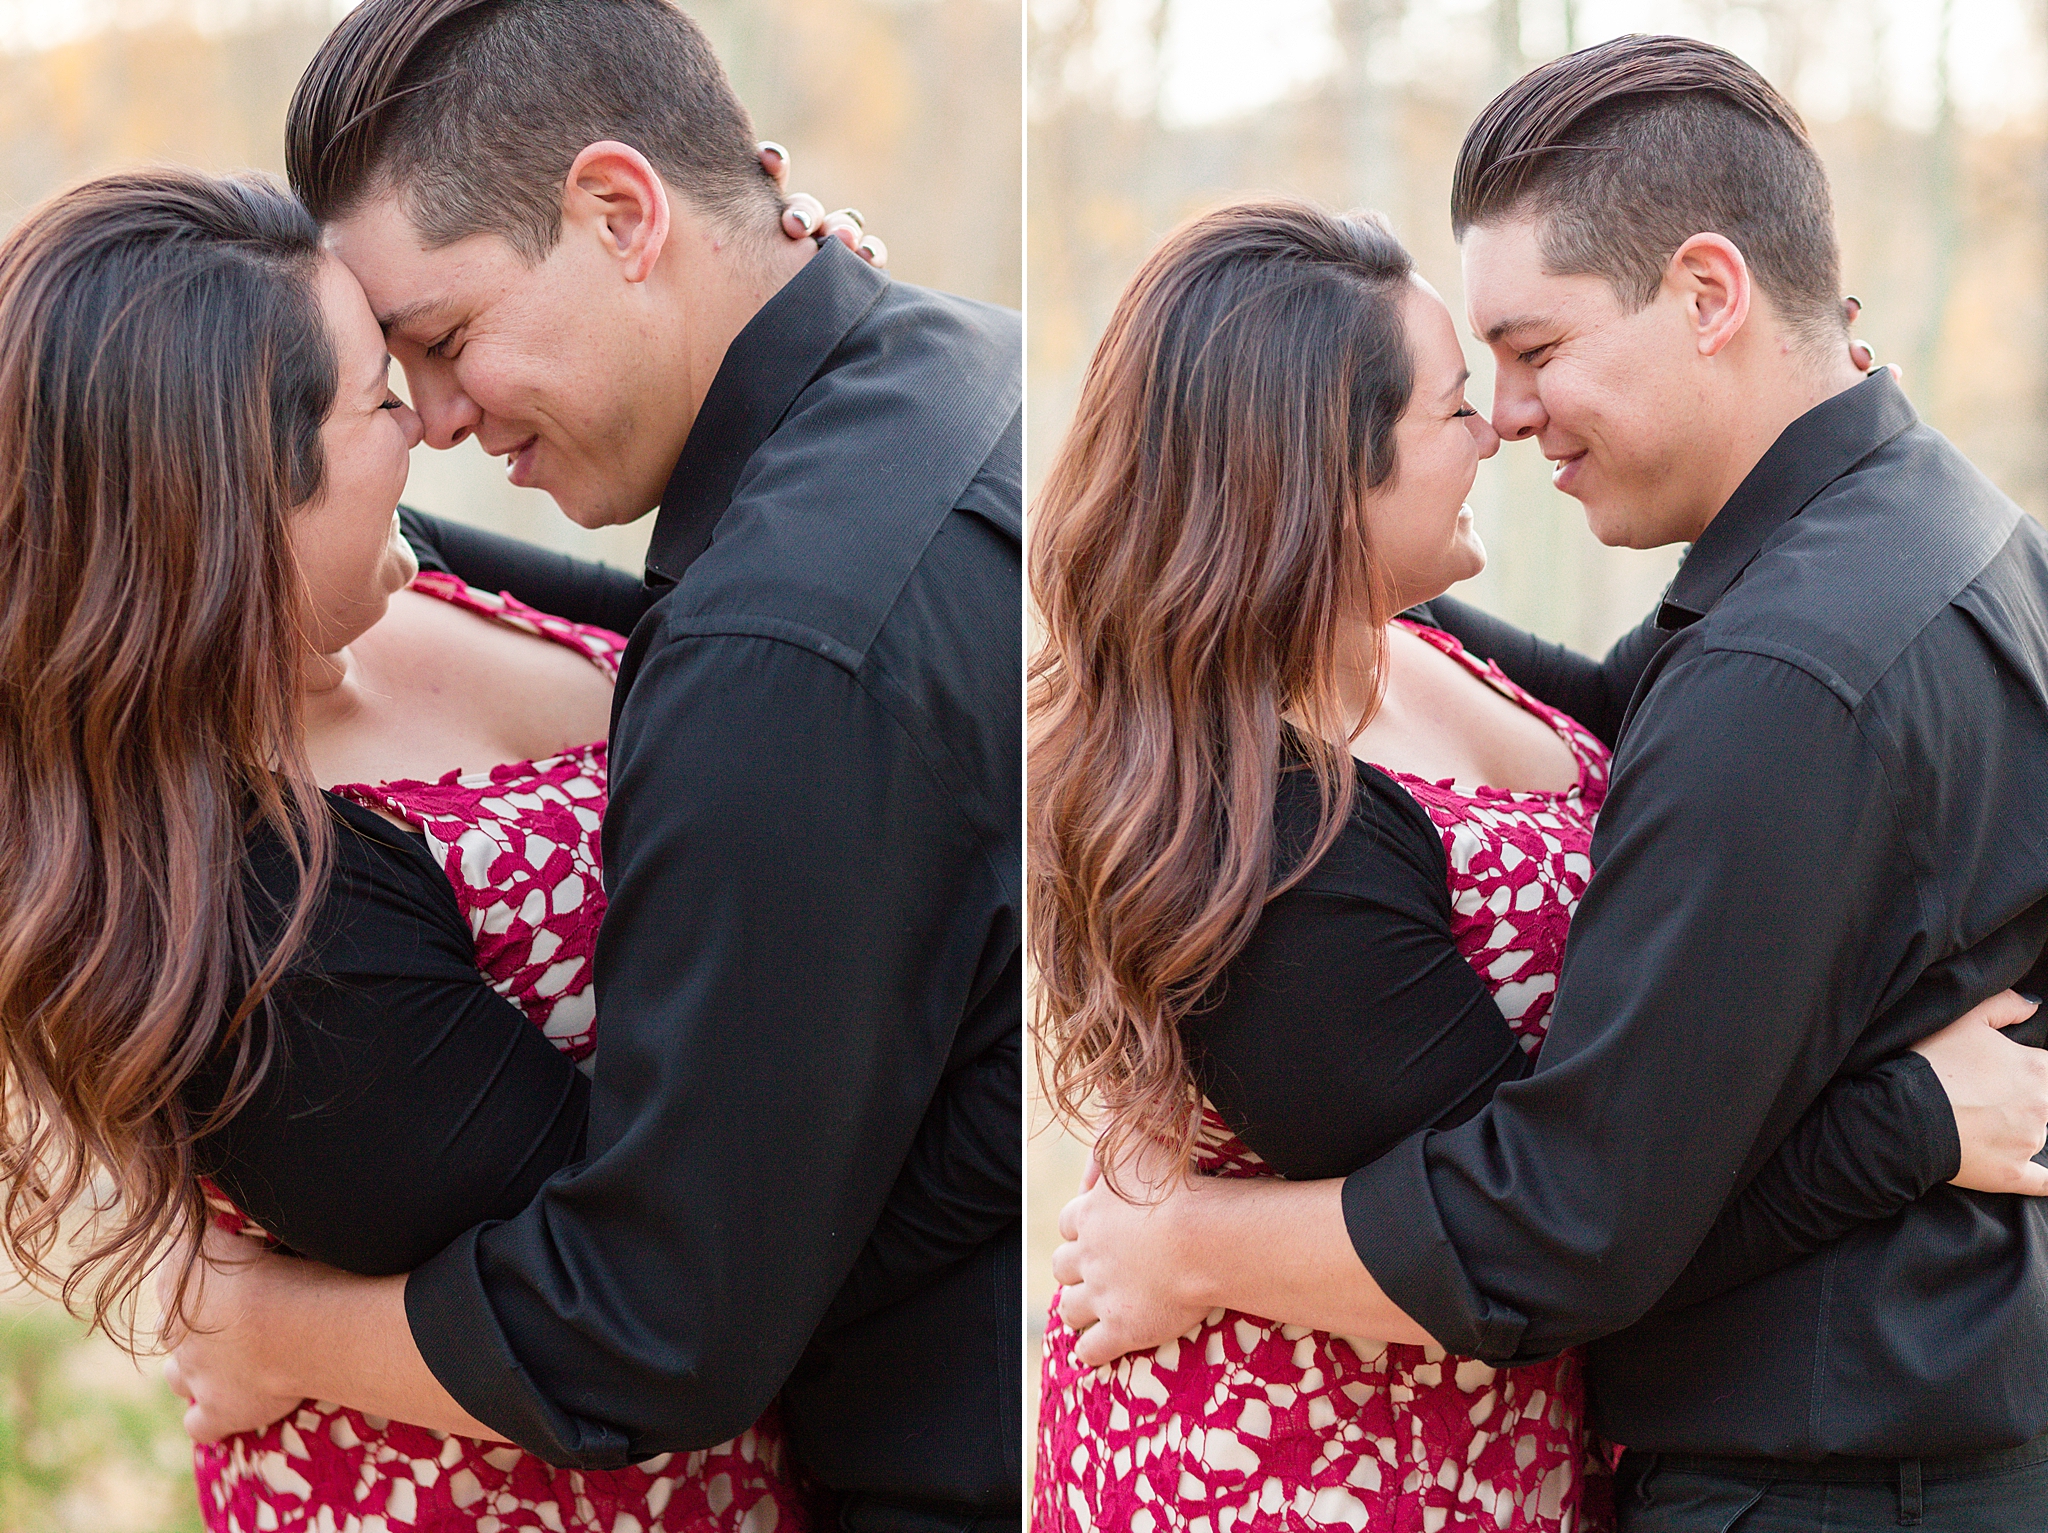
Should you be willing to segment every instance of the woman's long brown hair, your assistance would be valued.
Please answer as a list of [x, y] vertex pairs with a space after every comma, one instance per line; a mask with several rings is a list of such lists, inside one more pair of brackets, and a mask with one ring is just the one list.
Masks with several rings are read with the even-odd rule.
[[[1046, 1097], [1069, 1123], [1099, 1116], [1103, 1164], [1111, 1170], [1134, 1139], [1161, 1140], [1185, 1161], [1199, 1127], [1199, 1097], [1179, 1028], [1249, 937], [1265, 904], [1327, 852], [1350, 810], [1355, 777], [1345, 741], [1364, 721], [1341, 716], [1337, 675], [1345, 662], [1376, 676], [1380, 656], [1339, 653], [1389, 617], [1367, 553], [1362, 497], [1394, 475], [1392, 430], [1408, 401], [1413, 374], [1399, 310], [1411, 260], [1379, 221], [1290, 202], [1258, 202], [1200, 216], [1169, 235], [1125, 290], [1088, 370], [1073, 423], [1037, 499], [1030, 549], [1030, 584], [1048, 637], [1031, 665], [1028, 799], [1030, 942], [1039, 982], [1034, 1018]], [[1275, 798], [1283, 765], [1312, 771], [1320, 792], [1320, 822], [1306, 847], [1275, 848]]]
[[[267, 182], [158, 171], [107, 177], [60, 196], [29, 215], [0, 246], [0, 1069], [0, 1171], [7, 1179], [0, 1236], [16, 1269], [47, 1286], [133, 1348], [138, 1287], [183, 1241], [182, 1295], [205, 1218], [194, 1145], [245, 1103], [271, 1059], [264, 997], [304, 938], [331, 854], [326, 811], [305, 767], [297, 710], [302, 674], [301, 586], [286, 523], [322, 484], [319, 429], [335, 395], [335, 361], [314, 290], [319, 231], [291, 196]], [[267, 828], [294, 850], [300, 883], [288, 907], [268, 910], [244, 882], [246, 838]], [[225, 1058], [226, 1092], [200, 1113], [185, 1090], [200, 1065]]]

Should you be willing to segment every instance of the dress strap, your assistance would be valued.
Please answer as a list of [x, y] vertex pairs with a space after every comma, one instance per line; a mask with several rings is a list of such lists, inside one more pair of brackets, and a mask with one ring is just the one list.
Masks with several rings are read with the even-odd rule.
[[628, 643], [625, 637], [603, 627], [575, 622], [539, 611], [506, 592], [490, 593], [470, 586], [452, 574], [423, 569], [412, 582], [409, 589], [571, 648], [598, 666], [610, 679], [616, 681], [622, 654]]

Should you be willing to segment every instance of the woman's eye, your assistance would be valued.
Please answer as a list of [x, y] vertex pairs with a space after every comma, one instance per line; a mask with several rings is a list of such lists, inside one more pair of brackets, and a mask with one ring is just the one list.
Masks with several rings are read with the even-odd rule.
[[381, 410], [395, 410], [403, 407], [404, 401], [395, 396], [385, 400], [377, 407]]
[[1456, 411], [1453, 418], [1461, 419], [1473, 417], [1478, 414], [1477, 409], [1468, 404]]

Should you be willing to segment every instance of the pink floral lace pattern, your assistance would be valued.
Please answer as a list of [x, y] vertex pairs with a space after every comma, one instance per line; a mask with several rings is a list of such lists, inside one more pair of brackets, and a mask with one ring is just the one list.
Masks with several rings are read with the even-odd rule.
[[[706, 1451], [667, 1454], [615, 1472], [557, 1469], [513, 1446], [471, 1440], [310, 1400], [284, 1422], [194, 1452], [201, 1514], [214, 1533], [457, 1533], [801, 1533], [811, 1525], [807, 1505], [786, 1454], [775, 1408], [739, 1437]], [[548, 759], [448, 775], [436, 782], [400, 781], [336, 788], [339, 795], [396, 815], [423, 832], [475, 936], [479, 970], [558, 1046], [581, 1061], [596, 1046], [591, 954], [604, 909], [599, 832], [607, 788], [605, 742], [599, 740]], [[616, 634], [542, 614], [510, 597], [475, 591], [450, 576], [423, 571], [412, 588], [574, 648], [614, 678], [625, 641]], [[215, 1194], [222, 1221], [260, 1239], [263, 1232]]]
[[[1174, 1343], [1091, 1371], [1074, 1361], [1074, 1334], [1053, 1318], [1045, 1339], [1033, 1533], [1236, 1533], [1329, 1528], [1395, 1533], [1480, 1529], [1513, 1533], [1586, 1533], [1609, 1524], [1605, 1465], [1589, 1451], [1583, 1424], [1583, 1378], [1575, 1352], [1536, 1366], [1504, 1370], [1429, 1348], [1346, 1338], [1221, 1309]], [[1534, 1052], [1544, 1033], [1570, 918], [1589, 880], [1592, 825], [1606, 788], [1608, 751], [1576, 722], [1538, 702], [1436, 630], [1407, 626], [1554, 728], [1579, 764], [1578, 782], [1564, 792], [1511, 792], [1391, 773], [1427, 812], [1445, 842], [1455, 939], [1463, 956], [1487, 982], [1524, 1048]], [[1266, 1175], [1264, 1163], [1205, 1105], [1197, 1165], [1206, 1175]]]

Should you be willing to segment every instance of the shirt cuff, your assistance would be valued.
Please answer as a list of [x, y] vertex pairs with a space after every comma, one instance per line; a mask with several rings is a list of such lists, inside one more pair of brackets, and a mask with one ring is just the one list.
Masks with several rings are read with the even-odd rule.
[[479, 1229], [471, 1230], [408, 1276], [404, 1294], [407, 1320], [414, 1341], [433, 1376], [469, 1414], [543, 1461], [556, 1466], [601, 1470], [625, 1467], [635, 1461], [624, 1433], [568, 1416], [553, 1407], [512, 1348], [491, 1302], [479, 1261]]
[[1931, 1063], [1922, 1055], [1909, 1051], [1872, 1069], [1871, 1075], [1882, 1079], [1895, 1107], [1887, 1122], [1918, 1131], [1908, 1142], [1915, 1153], [1913, 1161], [1919, 1172], [1919, 1184], [1913, 1196], [1920, 1196], [1955, 1177], [1961, 1170], [1961, 1146], [1953, 1107]]
[[1441, 1218], [1428, 1177], [1427, 1153], [1432, 1134], [1413, 1135], [1386, 1155], [1347, 1177], [1341, 1194], [1344, 1217], [1354, 1251], [1388, 1297], [1450, 1353], [1498, 1365], [1541, 1360], [1518, 1355], [1528, 1324], [1526, 1317], [1485, 1297], [1472, 1285]]

